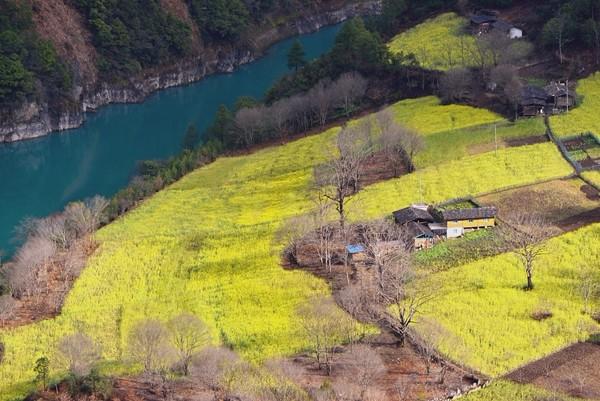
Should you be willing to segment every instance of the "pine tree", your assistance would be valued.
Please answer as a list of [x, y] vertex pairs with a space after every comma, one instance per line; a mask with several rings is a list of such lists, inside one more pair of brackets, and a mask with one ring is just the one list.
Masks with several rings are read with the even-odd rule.
[[186, 130], [182, 143], [182, 148], [185, 150], [193, 150], [196, 146], [198, 144], [199, 138], [198, 131], [195, 125], [194, 124], [190, 124]]
[[296, 40], [293, 44], [289, 51], [288, 56], [288, 68], [293, 69], [297, 71], [302, 66], [306, 65], [305, 52], [303, 47], [300, 41]]

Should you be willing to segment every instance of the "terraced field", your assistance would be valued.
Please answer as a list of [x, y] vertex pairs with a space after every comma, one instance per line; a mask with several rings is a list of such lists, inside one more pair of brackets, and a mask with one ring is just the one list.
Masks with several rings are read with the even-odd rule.
[[473, 65], [474, 37], [466, 32], [468, 21], [454, 13], [445, 13], [430, 19], [394, 37], [389, 43], [390, 48], [394, 53], [414, 54], [420, 65], [426, 68], [438, 70], [446, 70], [453, 67]]
[[[307, 346], [294, 314], [296, 306], [313, 295], [327, 292], [325, 283], [304, 272], [282, 270], [279, 264], [279, 253], [284, 245], [276, 240], [276, 233], [284, 220], [309, 210], [308, 190], [312, 179], [312, 168], [325, 160], [338, 130], [333, 129], [324, 133], [246, 156], [223, 158], [190, 174], [174, 185], [159, 193], [123, 218], [102, 229], [97, 236], [101, 246], [69, 295], [62, 314], [54, 319], [0, 333], [6, 346], [5, 358], [0, 367], [0, 401], [7, 401], [24, 394], [32, 388], [34, 360], [43, 355], [50, 357], [53, 377], [58, 377], [65, 369], [56, 361], [56, 344], [63, 335], [82, 329], [101, 344], [108, 371], [129, 371], [137, 369], [121, 362], [126, 354], [126, 340], [130, 327], [146, 317], [167, 319], [183, 311], [189, 311], [201, 317], [211, 328], [214, 341], [229, 344], [249, 360], [260, 361], [273, 355], [292, 354]], [[498, 154], [488, 153], [460, 157], [421, 169], [416, 173], [368, 187], [354, 204], [352, 218], [359, 219], [382, 216], [415, 200], [439, 201], [449, 198], [485, 192], [511, 185], [520, 185], [569, 174], [570, 168], [551, 143], [498, 150]], [[428, 136], [498, 120], [495, 114], [462, 106], [438, 106], [431, 97], [419, 102], [430, 103], [431, 118], [412, 116], [409, 110], [420, 101], [407, 101], [394, 106], [398, 117]], [[572, 337], [569, 325], [560, 340]], [[486, 361], [472, 360], [475, 366], [485, 366]]]
[[[525, 276], [519, 260], [513, 254], [504, 254], [484, 259], [436, 274], [419, 284], [428, 286], [428, 280], [435, 280], [443, 285], [440, 297], [430, 304], [426, 316], [440, 324], [441, 328], [436, 344], [441, 351], [451, 357], [492, 376], [498, 376], [531, 361], [551, 353], [571, 343], [589, 338], [592, 333], [600, 331], [600, 326], [587, 315], [582, 315], [583, 301], [578, 292], [580, 272], [583, 266], [600, 257], [600, 250], [597, 245], [600, 240], [600, 224], [594, 224], [549, 240], [546, 254], [539, 259], [534, 278], [535, 290], [527, 292], [522, 290]], [[540, 321], [535, 320], [530, 316], [534, 311], [547, 309], [553, 313], [553, 317]]]

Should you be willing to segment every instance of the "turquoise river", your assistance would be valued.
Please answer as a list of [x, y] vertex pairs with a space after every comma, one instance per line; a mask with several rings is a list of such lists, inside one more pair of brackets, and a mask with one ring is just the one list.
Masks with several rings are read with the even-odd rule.
[[[122, 104], [103, 107], [96, 113], [88, 114], [85, 124], [77, 129], [56, 133], [34, 140], [0, 145], [0, 248], [6, 256], [13, 253], [15, 228], [24, 218], [45, 216], [60, 210], [70, 201], [88, 198], [97, 194], [109, 197], [126, 185], [131, 178], [139, 161], [149, 159], [165, 159], [180, 151], [185, 128], [191, 123], [195, 123], [201, 132], [208, 126], [220, 104], [232, 105], [239, 96], [261, 97], [271, 84], [287, 72], [287, 53], [294, 39], [290, 38], [272, 46], [265, 56], [254, 62], [241, 67], [231, 74], [212, 75], [196, 84], [159, 91], [140, 104]], [[314, 58], [331, 49], [340, 25], [323, 28], [315, 33], [298, 36], [304, 47], [308, 58]]]

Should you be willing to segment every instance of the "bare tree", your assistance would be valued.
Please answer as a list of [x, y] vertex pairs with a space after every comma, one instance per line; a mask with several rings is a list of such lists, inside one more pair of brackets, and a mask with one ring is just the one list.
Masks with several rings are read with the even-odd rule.
[[360, 74], [356, 72], [343, 73], [334, 84], [336, 94], [341, 100], [346, 116], [348, 116], [352, 110], [352, 107], [354, 103], [364, 97], [367, 89], [367, 80]]
[[505, 223], [501, 227], [501, 234], [503, 239], [507, 245], [521, 260], [527, 279], [526, 290], [531, 290], [534, 288], [533, 279], [535, 263], [546, 251], [547, 247], [547, 242], [545, 241], [552, 233], [550, 225], [542, 216], [530, 213], [523, 213], [515, 212], [505, 217]]
[[326, 124], [328, 116], [333, 105], [334, 99], [333, 93], [327, 81], [321, 80], [312, 89], [308, 91], [307, 96], [310, 99], [313, 106], [314, 112], [318, 119], [320, 125], [323, 126]]
[[406, 234], [403, 229], [392, 221], [385, 219], [372, 222], [365, 227], [363, 236], [367, 254], [376, 273], [376, 282], [377, 292], [381, 294], [384, 292], [386, 285], [386, 271], [393, 265], [398, 265], [399, 270], [406, 256], [406, 251], [409, 247], [406, 243]]
[[16, 305], [16, 300], [10, 295], [7, 294], [0, 296], [0, 324], [6, 324], [6, 322], [10, 321], [14, 316]]
[[269, 108], [268, 114], [272, 120], [275, 131], [276, 129], [276, 134], [280, 137], [284, 137], [287, 131], [289, 122], [290, 121], [293, 109], [291, 108], [292, 104], [289, 98], [285, 98], [277, 101]]
[[165, 367], [169, 362], [172, 354], [168, 342], [169, 333], [162, 323], [157, 320], [152, 320], [148, 319], [140, 322], [134, 326], [129, 336], [129, 351], [130, 355], [134, 361], [142, 364], [146, 373], [154, 373], [159, 371]]
[[82, 333], [76, 333], [62, 338], [58, 346], [58, 349], [62, 357], [66, 363], [71, 374], [77, 377], [83, 377], [89, 375], [94, 366], [100, 360], [100, 352], [98, 347], [90, 337]]
[[81, 237], [93, 233], [100, 225], [103, 213], [109, 204], [108, 200], [100, 196], [96, 196], [83, 202], [74, 202], [69, 204], [65, 209], [64, 214], [65, 214], [67, 227], [73, 231], [77, 237]]
[[279, 240], [287, 245], [284, 251], [284, 256], [289, 262], [293, 263], [300, 264], [299, 257], [301, 245], [307, 243], [307, 237], [314, 229], [315, 219], [310, 214], [295, 216], [286, 221], [281, 230], [279, 231], [277, 236]]
[[14, 263], [7, 268], [7, 278], [10, 285], [12, 295], [17, 298], [32, 294], [36, 291], [41, 289], [35, 287], [37, 286], [36, 277], [41, 265], [48, 263], [53, 258], [56, 253], [56, 244], [50, 239], [38, 236], [34, 236], [29, 238], [21, 248], [17, 252]]
[[255, 138], [259, 131], [262, 124], [263, 115], [257, 107], [253, 107], [251, 108], [243, 108], [238, 111], [235, 116], [235, 125], [239, 134], [238, 139], [240, 143], [248, 149], [255, 142]]
[[179, 364], [184, 375], [187, 376], [189, 373], [189, 368], [193, 355], [200, 349], [208, 344], [210, 340], [210, 335], [207, 327], [200, 319], [193, 315], [188, 313], [184, 313], [170, 320], [168, 325], [171, 335], [171, 340], [172, 344], [177, 351]]
[[299, 321], [305, 335], [310, 342], [311, 349], [319, 366], [325, 369], [328, 375], [331, 373], [332, 365], [332, 359], [335, 347], [343, 339], [346, 334], [347, 325], [341, 323], [351, 318], [336, 306], [335, 302], [330, 297], [318, 296], [310, 299], [304, 304], [300, 305], [297, 311]]
[[400, 346], [404, 344], [410, 326], [416, 321], [416, 317], [425, 305], [438, 295], [438, 286], [431, 282], [426, 286], [414, 284], [415, 273], [411, 263], [411, 257], [406, 248], [397, 246], [394, 257], [386, 257], [385, 262], [380, 265], [377, 279], [374, 284], [373, 293], [375, 294], [373, 303], [370, 307], [371, 318], [386, 325], [398, 339]]
[[193, 357], [190, 368], [190, 375], [201, 383], [214, 390], [222, 389], [225, 384], [225, 376], [237, 366], [240, 362], [238, 355], [234, 352], [226, 348], [209, 346], [204, 348], [202, 351]]
[[397, 123], [391, 110], [385, 110], [377, 114], [377, 119], [381, 134], [380, 137], [380, 146], [386, 158], [393, 168], [395, 177], [399, 175], [406, 164], [410, 173], [415, 169], [413, 160], [415, 155], [424, 148], [424, 142], [421, 136], [416, 132]]
[[457, 101], [459, 102], [467, 99], [471, 91], [471, 88], [473, 84], [473, 77], [471, 72], [466, 68], [455, 68], [447, 71], [440, 80], [440, 93], [443, 101], [449, 103]]
[[338, 135], [337, 144], [339, 156], [331, 161], [315, 169], [315, 178], [316, 184], [323, 196], [333, 202], [339, 215], [340, 226], [343, 230], [346, 216], [346, 207], [349, 200], [356, 194], [363, 169], [363, 163], [367, 156], [370, 154], [371, 150], [368, 145], [371, 140], [364, 131], [353, 128], [344, 128]]
[[363, 344], [359, 344], [351, 348], [349, 353], [350, 365], [350, 374], [354, 383], [358, 385], [360, 389], [360, 395], [359, 399], [364, 399], [367, 392], [377, 379], [386, 372], [386, 368], [382, 359], [376, 351], [367, 345]]
[[336, 231], [328, 221], [331, 205], [328, 199], [322, 193], [318, 191], [314, 199], [315, 207], [311, 215], [313, 219], [313, 224], [316, 228], [315, 230], [317, 246], [317, 251], [321, 265], [331, 272], [332, 266], [333, 247]]

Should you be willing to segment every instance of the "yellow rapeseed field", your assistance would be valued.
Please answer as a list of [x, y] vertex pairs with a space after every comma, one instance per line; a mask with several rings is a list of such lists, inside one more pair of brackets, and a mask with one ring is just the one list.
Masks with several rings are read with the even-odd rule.
[[594, 133], [598, 136], [600, 135], [600, 116], [597, 114], [600, 109], [600, 73], [596, 73], [588, 77], [579, 81], [577, 88], [578, 101], [581, 104], [567, 113], [550, 117], [551, 126], [556, 135], [561, 136], [568, 136], [590, 131]]
[[[420, 285], [429, 286], [431, 280], [442, 284], [441, 296], [427, 306], [426, 317], [440, 324], [436, 341], [438, 349], [452, 358], [492, 376], [500, 375], [529, 362], [540, 358], [576, 341], [587, 340], [592, 333], [600, 331], [600, 327], [590, 316], [582, 314], [584, 303], [578, 290], [582, 268], [600, 255], [600, 224], [594, 224], [549, 240], [546, 254], [541, 256], [535, 268], [534, 280], [535, 288], [531, 291], [524, 291], [525, 274], [521, 263], [514, 254], [505, 254], [483, 259], [434, 275], [423, 281]], [[533, 320], [531, 313], [545, 309], [552, 313], [552, 317], [541, 321]], [[428, 327], [416, 325], [417, 330]]]
[[440, 70], [446, 70], [453, 67], [474, 65], [472, 55], [475, 48], [475, 38], [470, 34], [466, 33], [468, 23], [466, 19], [454, 13], [445, 13], [430, 19], [394, 37], [389, 43], [390, 50], [395, 53], [414, 54], [418, 62], [425, 68]]
[[[143, 318], [167, 319], [184, 311], [192, 312], [204, 320], [211, 329], [214, 341], [226, 343], [250, 360], [259, 362], [270, 356], [295, 353], [307, 345], [306, 339], [299, 331], [294, 309], [311, 296], [329, 291], [324, 282], [300, 271], [286, 271], [280, 265], [280, 255], [283, 245], [275, 234], [287, 218], [304, 213], [310, 208], [309, 189], [312, 182], [312, 168], [329, 158], [338, 129], [332, 129], [324, 133], [244, 156], [223, 158], [190, 174], [146, 201], [135, 210], [99, 231], [97, 237], [101, 245], [68, 296], [61, 315], [56, 318], [19, 328], [0, 332], [7, 351], [0, 366], [0, 401], [10, 401], [32, 389], [34, 360], [43, 355], [52, 360], [52, 375], [57, 378], [63, 370], [56, 362], [56, 345], [60, 337], [81, 329], [101, 344], [103, 357], [108, 363], [108, 371], [131, 368], [118, 363], [126, 357], [126, 338], [131, 327]], [[542, 179], [567, 175], [571, 170], [551, 144], [542, 144], [453, 159], [441, 164], [421, 169], [417, 173], [369, 187], [354, 201], [352, 218], [359, 219], [381, 216], [421, 198], [433, 201], [489, 191], [505, 186], [529, 183]], [[476, 121], [497, 119], [494, 114], [456, 105], [460, 111], [452, 118], [431, 115], [431, 119], [398, 115], [426, 133], [468, 126]]]

